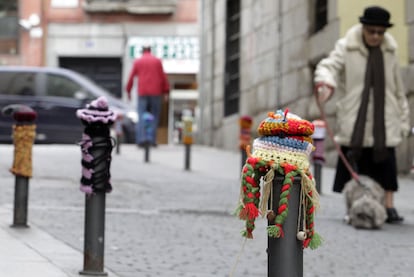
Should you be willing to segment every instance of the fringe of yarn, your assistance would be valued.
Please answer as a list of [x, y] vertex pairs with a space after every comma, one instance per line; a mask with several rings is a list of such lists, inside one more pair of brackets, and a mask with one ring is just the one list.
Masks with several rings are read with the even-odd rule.
[[263, 175], [269, 170], [269, 168], [266, 162], [259, 158], [252, 157], [250, 154], [250, 146], [246, 146], [246, 150], [248, 157], [244, 166], [242, 170], [242, 183], [241, 188], [240, 203], [237, 209], [239, 218], [246, 221], [245, 228], [244, 232], [242, 230], [242, 235], [247, 238], [253, 238], [252, 233], [255, 227], [255, 219], [259, 216], [260, 190], [260, 180]]
[[288, 164], [285, 164], [280, 167], [283, 168], [285, 177], [282, 186], [278, 205], [277, 214], [275, 220], [275, 224], [267, 227], [269, 237], [276, 237], [276, 238], [284, 236], [283, 225], [288, 215], [288, 203], [290, 196], [291, 189], [293, 184], [294, 177], [299, 173], [296, 171], [296, 167], [293, 167]]
[[[253, 231], [255, 228], [255, 221], [259, 214], [265, 216], [268, 206], [270, 197], [272, 193], [272, 185], [275, 171], [284, 176], [284, 179], [281, 190], [274, 224], [267, 227], [269, 237], [279, 238], [284, 236], [283, 225], [288, 215], [289, 209], [288, 203], [294, 179], [298, 174], [301, 178], [301, 185], [306, 197], [301, 204], [305, 206], [306, 214], [306, 238], [303, 242], [303, 247], [306, 248], [316, 249], [322, 242], [322, 238], [314, 230], [314, 215], [315, 211], [319, 206], [319, 196], [315, 188], [315, 184], [312, 175], [308, 172], [304, 172], [298, 169], [297, 166], [286, 163], [278, 164], [271, 162], [267, 162], [260, 158], [251, 156], [249, 145], [246, 149], [248, 157], [242, 171], [242, 183], [240, 193], [240, 202], [235, 213], [241, 219], [246, 221], [245, 228], [242, 232], [242, 235], [247, 238], [253, 238]], [[260, 202], [260, 181], [263, 177], [263, 195]]]

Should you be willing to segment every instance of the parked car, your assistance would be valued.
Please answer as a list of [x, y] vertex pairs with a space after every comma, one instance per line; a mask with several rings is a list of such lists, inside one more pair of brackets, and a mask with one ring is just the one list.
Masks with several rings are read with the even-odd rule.
[[[109, 108], [123, 114], [122, 121], [123, 141], [127, 143], [134, 143], [134, 133], [135, 125], [138, 119], [136, 111], [121, 100], [116, 98], [85, 76], [67, 69], [52, 67], [32, 67], [10, 66], [0, 66], [0, 109], [12, 104], [27, 105], [37, 112], [36, 125], [36, 136], [35, 143], [60, 143], [65, 144], [78, 142], [82, 135], [84, 127], [76, 114], [77, 109], [85, 108], [87, 104], [101, 96], [105, 96], [108, 100]], [[12, 126], [14, 122], [10, 116], [0, 115], [0, 142], [7, 143], [12, 143]]]

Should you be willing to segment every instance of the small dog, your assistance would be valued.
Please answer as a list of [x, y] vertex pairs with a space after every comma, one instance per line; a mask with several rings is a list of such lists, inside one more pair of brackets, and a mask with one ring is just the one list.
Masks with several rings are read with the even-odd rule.
[[384, 204], [384, 189], [376, 182], [367, 176], [359, 175], [360, 185], [353, 179], [346, 183], [344, 190], [344, 192], [346, 203], [347, 215], [344, 220], [356, 228], [365, 229], [378, 229], [382, 227], [387, 217], [386, 210]]

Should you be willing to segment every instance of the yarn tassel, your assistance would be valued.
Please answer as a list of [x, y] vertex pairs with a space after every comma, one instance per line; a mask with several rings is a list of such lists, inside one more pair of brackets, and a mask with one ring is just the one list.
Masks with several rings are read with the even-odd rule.
[[243, 204], [241, 204], [243, 203], [239, 204], [233, 213], [233, 215], [238, 216], [239, 216], [240, 213], [243, 208]]
[[313, 250], [317, 248], [322, 244], [323, 240], [321, 236], [317, 233], [314, 233], [311, 240], [310, 240], [309, 244], [309, 248]]
[[301, 176], [301, 184], [306, 194], [311, 201], [315, 209], [319, 209], [320, 203], [319, 194], [316, 188], [315, 180], [314, 179], [310, 173], [302, 173]]
[[[263, 217], [264, 216], [265, 216], [268, 208], [268, 204], [269, 198], [271, 195], [273, 179], [274, 179], [274, 170], [272, 169], [270, 169], [264, 177], [263, 180], [264, 181], [263, 188], [263, 194], [261, 202], [260, 211]], [[270, 208], [273, 209], [273, 207]]]
[[255, 203], [249, 202], [251, 203], [246, 203], [245, 205], [241, 210], [239, 214], [240, 219], [245, 220], [253, 220], [258, 217], [259, 213], [259, 212], [258, 208], [253, 204]]
[[[240, 206], [235, 210], [240, 219], [246, 220], [246, 228], [241, 234], [247, 238], [253, 238], [252, 233], [255, 227], [254, 222], [260, 213], [259, 209], [260, 201], [260, 180], [263, 175], [267, 172], [268, 168], [267, 162], [263, 161], [262, 159], [249, 156], [247, 159], [242, 171], [242, 185], [240, 191]], [[250, 147], [246, 147], [247, 151], [250, 151]]]

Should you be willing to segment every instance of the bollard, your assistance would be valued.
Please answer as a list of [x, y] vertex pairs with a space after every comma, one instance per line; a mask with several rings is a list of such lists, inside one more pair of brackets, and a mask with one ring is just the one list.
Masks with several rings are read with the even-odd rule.
[[190, 170], [191, 149], [191, 145], [193, 144], [193, 126], [192, 128], [193, 123], [193, 119], [192, 115], [191, 110], [183, 110], [182, 120], [183, 122], [183, 132], [182, 141], [185, 147], [185, 162], [184, 166], [185, 170]]
[[[290, 192], [290, 196], [288, 200], [288, 205], [290, 213], [283, 225], [284, 237], [281, 239], [268, 236], [268, 246], [267, 250], [268, 260], [268, 277], [287, 276], [292, 277], [303, 276], [303, 242], [297, 238], [298, 230], [303, 230], [302, 224], [298, 223], [299, 219], [303, 217], [303, 212], [299, 210], [301, 186], [301, 177], [294, 177], [293, 186]], [[273, 179], [273, 191], [281, 191], [285, 177], [278, 175]], [[272, 203], [279, 203], [280, 199], [280, 195], [274, 192], [273, 196]], [[275, 225], [275, 219], [269, 216], [268, 221], [268, 226]], [[277, 207], [269, 208], [276, 214], [277, 212]], [[294, 211], [300, 211], [301, 215], [299, 217], [299, 213]]]
[[32, 177], [32, 147], [34, 142], [35, 136], [36, 125], [33, 123], [37, 116], [37, 114], [34, 110], [27, 106], [16, 104], [4, 107], [2, 111], [3, 115], [11, 115], [16, 122], [13, 126], [14, 159], [12, 167], [9, 171], [15, 175], [14, 213], [13, 218], [13, 223], [10, 227], [21, 227], [25, 228], [29, 227], [27, 223], [28, 213], [29, 182], [29, 178]]
[[247, 158], [242, 170], [240, 197], [239, 205], [236, 213], [245, 223], [245, 228], [241, 234], [247, 238], [253, 238], [253, 231], [255, 227], [255, 220], [259, 215], [266, 216], [268, 221], [267, 231], [268, 237], [268, 277], [285, 276], [303, 276], [303, 248], [317, 249], [323, 241], [315, 231], [314, 224], [314, 214], [319, 205], [319, 198], [315, 186], [314, 178], [309, 170], [310, 166], [309, 157], [314, 148], [312, 144], [311, 136], [314, 130], [313, 124], [286, 110], [284, 112], [279, 110], [275, 113], [270, 111], [267, 117], [260, 124], [258, 128], [259, 137], [253, 141], [253, 151], [250, 153], [250, 145], [246, 145]]
[[247, 158], [246, 151], [246, 146], [251, 144], [251, 136], [252, 119], [251, 117], [246, 115], [247, 116], [242, 116], [239, 121], [240, 129], [239, 143], [239, 147], [241, 152], [241, 166], [243, 167], [245, 163]]
[[80, 143], [82, 154], [82, 174], [80, 190], [85, 193], [85, 222], [84, 231], [85, 235], [84, 240], [84, 261], [83, 270], [78, 273], [82, 275], [107, 276], [104, 268], [105, 207], [106, 193], [112, 192], [112, 187], [110, 183], [110, 172], [111, 154], [113, 147], [113, 141], [110, 135], [110, 126], [116, 121], [116, 114], [108, 108], [106, 97], [100, 97], [87, 105], [86, 109], [77, 110], [77, 115], [85, 126], [84, 132]]
[[145, 162], [149, 162], [150, 158], [151, 135], [153, 132], [154, 125], [153, 127], [154, 116], [149, 112], [145, 112], [143, 113], [144, 127], [145, 134], [144, 149], [144, 160]]
[[116, 154], [120, 154], [120, 148], [123, 135], [122, 124], [123, 116], [120, 112], [119, 114], [117, 114], [116, 120], [114, 124], [114, 129], [116, 137]]
[[312, 123], [314, 124], [315, 128], [314, 134], [312, 136], [314, 142], [315, 150], [312, 155], [314, 168], [314, 176], [317, 190], [320, 195], [322, 193], [321, 189], [322, 175], [322, 167], [325, 161], [324, 152], [324, 143], [326, 132], [326, 126], [324, 120], [314, 120]]

